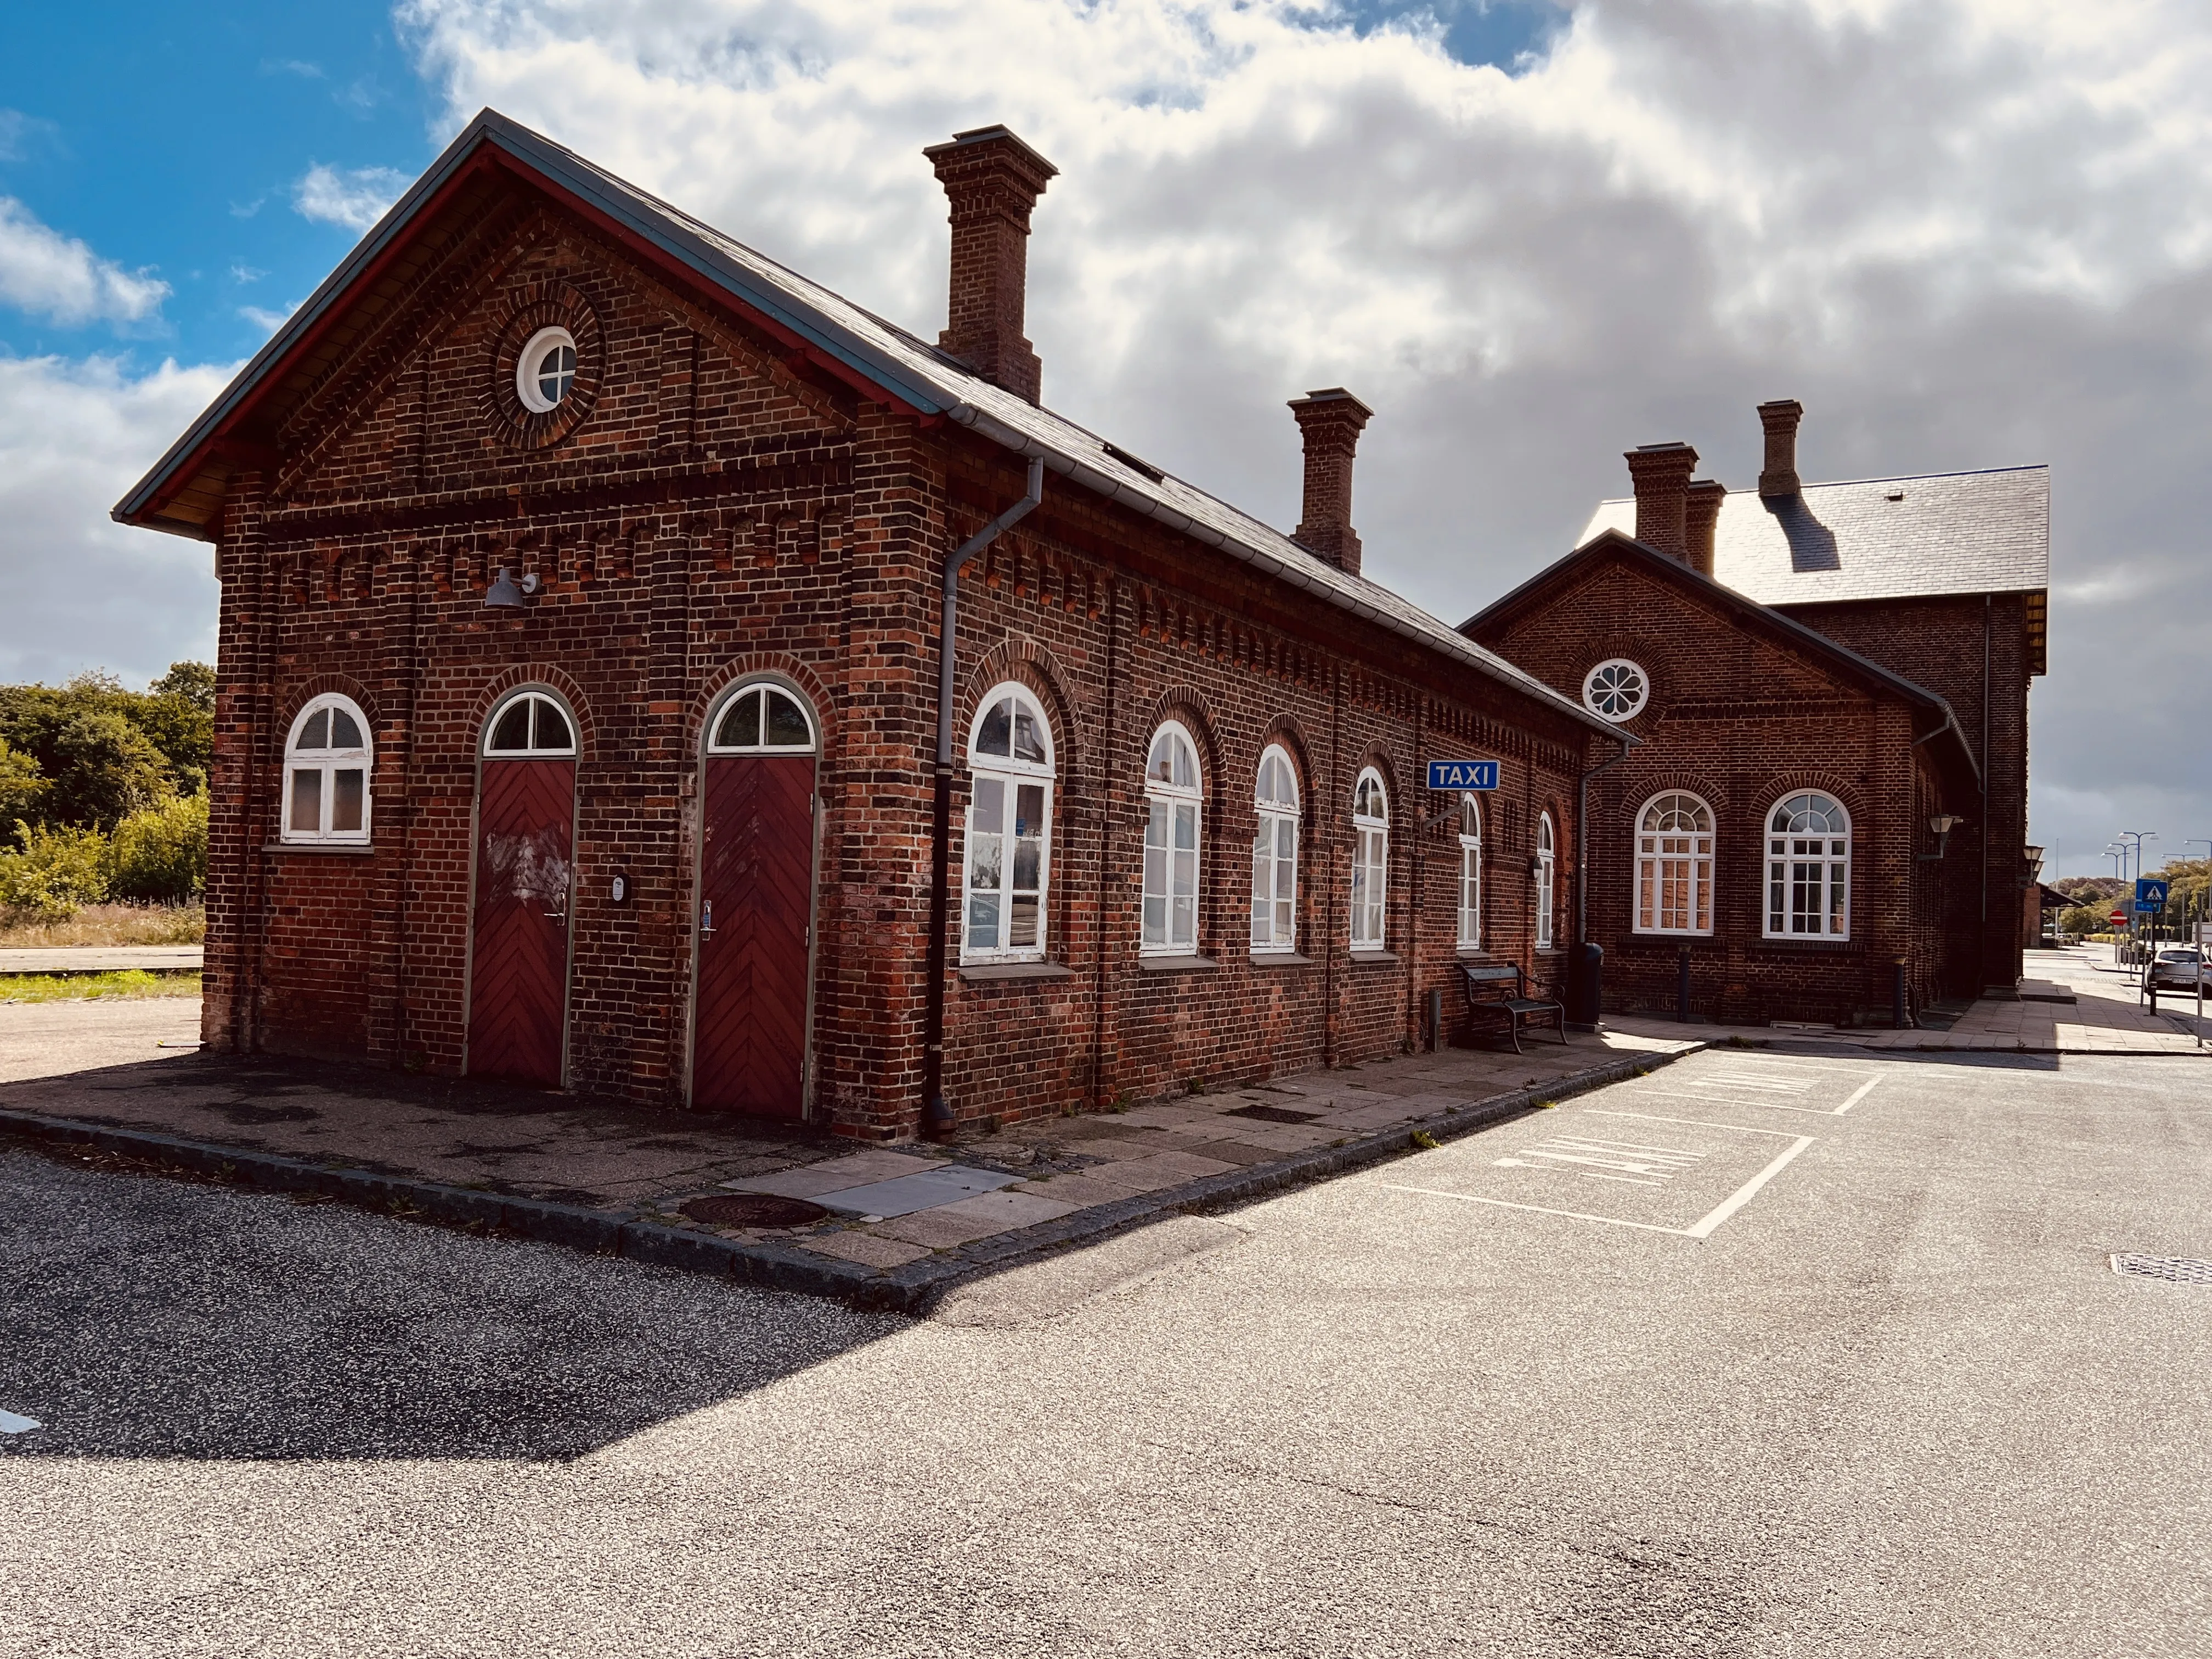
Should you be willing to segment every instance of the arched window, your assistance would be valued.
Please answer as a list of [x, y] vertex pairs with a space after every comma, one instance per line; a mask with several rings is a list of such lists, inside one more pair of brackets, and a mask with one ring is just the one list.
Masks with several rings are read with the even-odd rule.
[[1255, 781], [1256, 824], [1254, 848], [1251, 949], [1254, 953], [1289, 953], [1296, 950], [1296, 915], [1300, 800], [1295, 768], [1285, 749], [1272, 744], [1263, 752]]
[[1010, 682], [994, 688], [981, 702], [968, 740], [971, 790], [966, 827], [962, 961], [1042, 961], [1045, 950], [1044, 894], [1048, 891], [1054, 760], [1050, 726], [1031, 692]]
[[1553, 948], [1554, 941], [1554, 908], [1556, 875], [1556, 849], [1554, 829], [1551, 816], [1547, 811], [1540, 816], [1534, 881], [1535, 893], [1535, 946], [1539, 949]]
[[781, 685], [767, 681], [743, 686], [726, 702], [713, 725], [708, 746], [710, 753], [806, 754], [813, 752], [817, 741], [812, 720], [803, 702]]
[[1638, 821], [1637, 902], [1634, 931], [1645, 933], [1709, 934], [1712, 932], [1711, 898], [1713, 862], [1713, 819], [1706, 803], [1694, 795], [1676, 792], [1660, 795], [1646, 804]]
[[1480, 942], [1481, 820], [1477, 796], [1470, 793], [1462, 795], [1458, 815], [1459, 869], [1456, 941], [1460, 950], [1479, 949]]
[[1192, 738], [1182, 724], [1170, 720], [1157, 730], [1148, 751], [1144, 786], [1149, 810], [1144, 850], [1140, 951], [1155, 955], [1188, 955], [1196, 952], [1196, 898], [1199, 878], [1201, 817], [1201, 779]]
[[368, 781], [373, 765], [368, 724], [357, 705], [341, 695], [325, 694], [312, 698], [295, 719], [288, 738], [280, 839], [285, 842], [367, 844], [370, 838], [370, 802]]
[[1790, 795], [1774, 806], [1767, 820], [1767, 890], [1765, 933], [1766, 937], [1844, 939], [1849, 937], [1850, 823], [1841, 804], [1821, 793], [1806, 792]]
[[554, 698], [541, 692], [526, 691], [512, 696], [486, 723], [483, 750], [486, 757], [569, 757], [575, 753], [574, 736], [566, 712]]
[[1355, 840], [1351, 902], [1351, 945], [1355, 951], [1385, 949], [1389, 818], [1387, 793], [1379, 772], [1370, 768], [1363, 771], [1357, 781], [1353, 806]]

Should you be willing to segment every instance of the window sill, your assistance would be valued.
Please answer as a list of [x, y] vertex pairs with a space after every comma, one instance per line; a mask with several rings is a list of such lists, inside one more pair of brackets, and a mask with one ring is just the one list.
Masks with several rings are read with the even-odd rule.
[[1349, 953], [1350, 960], [1356, 964], [1395, 964], [1402, 960], [1398, 955], [1385, 949], [1354, 950]]
[[1863, 941], [1856, 941], [1848, 939], [1796, 938], [1775, 936], [1762, 936], [1750, 943], [1753, 950], [1772, 950], [1785, 952], [1839, 952], [1863, 951], [1866, 948]]
[[1486, 948], [1475, 945], [1462, 944], [1456, 946], [1455, 953], [1458, 958], [1471, 960], [1487, 959], [1491, 954]]
[[1218, 971], [1219, 964], [1214, 958], [1195, 954], [1139, 956], [1139, 968], [1145, 972], [1163, 974]]
[[958, 970], [961, 979], [970, 982], [1056, 980], [1073, 978], [1075, 970], [1063, 963], [1047, 962], [982, 963], [962, 966]]
[[283, 842], [264, 843], [260, 851], [264, 854], [357, 856], [372, 855], [377, 848], [370, 843]]
[[1316, 959], [1293, 951], [1252, 952], [1249, 957], [1251, 967], [1262, 969], [1282, 967], [1305, 967], [1316, 965]]

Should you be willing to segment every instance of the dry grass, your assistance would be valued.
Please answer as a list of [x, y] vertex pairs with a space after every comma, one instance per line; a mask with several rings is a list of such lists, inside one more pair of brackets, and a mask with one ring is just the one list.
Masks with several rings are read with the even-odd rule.
[[76, 975], [0, 975], [0, 1003], [33, 1003], [76, 1000], [160, 998], [198, 998], [201, 993], [201, 975], [198, 973], [160, 975], [136, 969], [95, 974]]
[[24, 915], [0, 913], [0, 949], [198, 945], [204, 942], [205, 911], [199, 903], [183, 907], [110, 903], [85, 907], [66, 921], [47, 921]]

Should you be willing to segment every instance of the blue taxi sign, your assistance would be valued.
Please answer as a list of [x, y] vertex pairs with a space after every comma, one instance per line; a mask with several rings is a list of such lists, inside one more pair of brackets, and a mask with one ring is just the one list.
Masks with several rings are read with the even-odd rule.
[[1461, 790], [1489, 791], [1498, 788], [1500, 763], [1495, 759], [1476, 760], [1431, 760], [1427, 766], [1427, 787], [1431, 790], [1457, 791]]

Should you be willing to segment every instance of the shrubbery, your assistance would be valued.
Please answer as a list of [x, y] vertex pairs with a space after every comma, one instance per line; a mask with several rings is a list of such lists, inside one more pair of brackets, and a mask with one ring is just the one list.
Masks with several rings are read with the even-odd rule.
[[0, 854], [0, 909], [52, 921], [67, 918], [82, 907], [112, 898], [173, 903], [187, 902], [204, 890], [210, 803], [204, 793], [170, 799], [124, 817], [111, 838], [96, 829], [17, 823], [15, 848]]

